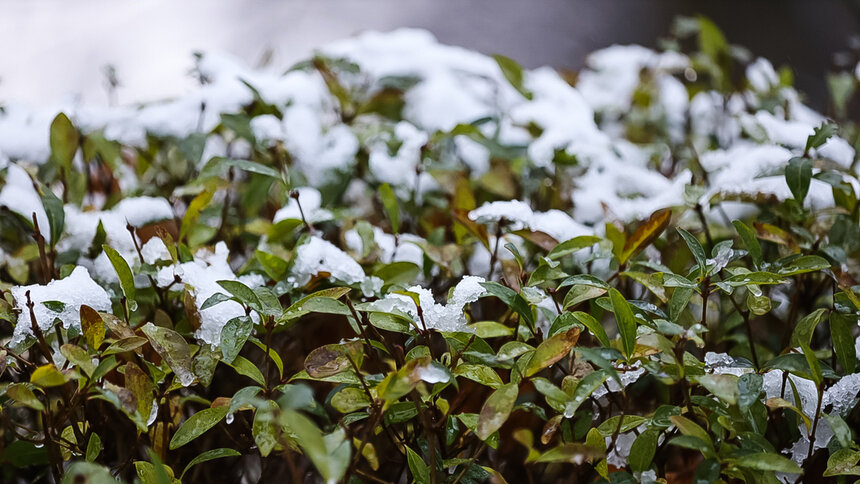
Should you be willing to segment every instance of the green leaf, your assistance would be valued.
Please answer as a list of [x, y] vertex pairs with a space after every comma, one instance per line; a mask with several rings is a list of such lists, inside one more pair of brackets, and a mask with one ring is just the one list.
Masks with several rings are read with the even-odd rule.
[[763, 385], [763, 378], [761, 375], [753, 373], [745, 373], [738, 379], [738, 403], [741, 410], [747, 410], [755, 403], [759, 401], [759, 397], [761, 393]]
[[190, 461], [181, 474], [179, 479], [181, 480], [190, 468], [198, 464], [217, 459], [241, 455], [240, 451], [228, 448], [218, 448], [203, 452]]
[[187, 236], [199, 218], [204, 208], [208, 205], [212, 198], [214, 191], [210, 189], [206, 189], [198, 194], [190, 203], [183, 218], [180, 228], [179, 241], [187, 240]]
[[252, 435], [259, 451], [262, 457], [266, 457], [274, 450], [278, 443], [278, 433], [277, 422], [274, 418], [274, 414], [279, 408], [276, 402], [270, 400], [266, 400], [263, 407], [257, 409], [254, 418], [252, 425]]
[[102, 247], [108, 257], [118, 276], [120, 282], [120, 286], [127, 303], [130, 311], [135, 311], [137, 307], [135, 299], [135, 293], [134, 276], [127, 262], [116, 250], [105, 244]]
[[580, 443], [564, 443], [545, 452], [535, 461], [539, 463], [550, 462], [567, 462], [573, 464], [580, 464], [585, 461], [590, 461], [603, 457], [604, 452], [596, 449], [592, 446]]
[[53, 248], [59, 240], [63, 232], [65, 219], [64, 208], [62, 201], [57, 197], [49, 187], [44, 187], [42, 191], [41, 200], [47, 216], [49, 224], [50, 236], [50, 243]]
[[700, 426], [694, 422], [682, 416], [671, 416], [670, 420], [678, 429], [682, 434], [695, 437], [707, 442], [711, 440], [710, 435]]
[[648, 470], [654, 457], [660, 432], [654, 429], [648, 429], [641, 433], [632, 444], [628, 458], [628, 464], [633, 472], [642, 472]]
[[693, 478], [693, 484], [711, 484], [717, 482], [719, 479], [721, 468], [720, 462], [715, 458], [709, 458], [702, 461], [696, 469]]
[[513, 335], [516, 329], [494, 321], [480, 321], [468, 325], [468, 327], [475, 331], [479, 338], [493, 338]]
[[580, 332], [579, 328], [575, 327], [563, 333], [560, 333], [545, 340], [538, 345], [533, 356], [526, 367], [522, 375], [528, 377], [533, 375], [542, 369], [550, 366], [565, 357], [571, 350], [578, 340]]
[[267, 353], [270, 358], [278, 369], [279, 373], [279, 378], [283, 378], [283, 360], [277, 352], [273, 347], [269, 347], [267, 352], [265, 344], [255, 338], [252, 337], [248, 339], [257, 346], [263, 353]]
[[601, 296], [606, 293], [606, 289], [604, 288], [588, 285], [574, 285], [567, 293], [561, 306], [566, 309], [577, 305], [585, 301]]
[[299, 445], [320, 473], [326, 482], [338, 482], [347, 468], [349, 457], [349, 443], [345, 439], [342, 430], [338, 430], [327, 435], [323, 436], [320, 430], [310, 419], [295, 411], [286, 410], [281, 413], [281, 424], [294, 434]]
[[137, 403], [137, 409], [141, 416], [149, 416], [153, 406], [153, 393], [154, 385], [149, 375], [145, 372], [133, 362], [128, 362], [124, 367], [125, 387], [132, 392]]
[[83, 461], [78, 461], [71, 464], [63, 476], [61, 484], [115, 484], [118, 482], [111, 474], [109, 469], [103, 466], [94, 463]]
[[262, 305], [256, 293], [242, 282], [230, 280], [220, 280], [216, 282], [226, 290], [243, 304], [257, 311], [261, 310]]
[[625, 433], [634, 429], [647, 422], [648, 418], [636, 415], [624, 415], [619, 428], [619, 420], [623, 417], [620, 415], [605, 419], [596, 429], [603, 437], [608, 437], [614, 434], [617, 428], [619, 433]]
[[346, 414], [365, 408], [371, 405], [371, 401], [363, 390], [357, 387], [346, 387], [332, 395], [330, 402], [331, 406], [341, 413]]
[[602, 324], [589, 314], [581, 311], [576, 311], [572, 313], [574, 318], [585, 326], [593, 335], [599, 341], [602, 346], [609, 347], [610, 343], [605, 330]]
[[732, 223], [739, 235], [751, 257], [756, 268], [761, 268], [763, 261], [762, 250], [760, 244], [753, 231], [745, 224], [739, 220], [734, 220]]
[[745, 273], [739, 273], [726, 278], [722, 282], [723, 285], [734, 287], [743, 287], [753, 285], [765, 285], [782, 284], [786, 282], [785, 276], [768, 272], [747, 272]]
[[172, 450], [180, 447], [190, 442], [204, 433], [216, 425], [225, 417], [229, 410], [229, 406], [219, 406], [221, 407], [207, 408], [202, 410], [189, 417], [177, 430], [170, 441], [169, 448]]
[[98, 350], [104, 341], [106, 326], [100, 314], [94, 309], [86, 305], [80, 305], [80, 316], [81, 328], [88, 346], [93, 350]]
[[811, 255], [807, 255], [792, 259], [789, 263], [779, 268], [778, 273], [784, 276], [788, 276], [828, 269], [832, 266], [827, 260], [822, 257]]
[[453, 371], [454, 376], [458, 376], [463, 377], [489, 387], [496, 389], [501, 387], [504, 383], [494, 369], [484, 365], [477, 365], [464, 363], [457, 366]]
[[853, 443], [851, 428], [848, 425], [838, 414], [827, 414], [822, 412], [821, 416], [825, 418], [838, 442], [843, 447], [851, 447]]
[[843, 370], [844, 375], [851, 374], [855, 372], [857, 357], [856, 353], [855, 340], [852, 334], [852, 328], [855, 324], [850, 317], [834, 311], [830, 316], [829, 320], [831, 336], [834, 350]]
[[228, 364], [232, 363], [244, 345], [253, 330], [253, 322], [249, 316], [241, 316], [232, 319], [227, 322], [221, 332], [221, 343], [222, 361]]
[[532, 100], [533, 94], [525, 88], [524, 83], [523, 69], [517, 62], [510, 58], [496, 53], [493, 57], [496, 61], [502, 73], [508, 82], [522, 95], [527, 99]]
[[[584, 235], [582, 236], [578, 236], [560, 243], [553, 248], [548, 254], [547, 257], [552, 260], [556, 260], [570, 254], [585, 248], [591, 247], [595, 244], [600, 242], [600, 237]], [[513, 246], [515, 251], [517, 249]]]
[[48, 364], [39, 367], [34, 370], [30, 377], [30, 382], [42, 387], [51, 387], [63, 385], [67, 381], [65, 376], [52, 364]]
[[73, 159], [79, 144], [79, 138], [78, 133], [74, 126], [69, 119], [64, 113], [59, 113], [52, 122], [50, 128], [50, 147], [53, 158], [62, 166], [65, 171], [65, 175], [67, 178], [70, 174]]
[[65, 307], [65, 303], [59, 301], [53, 300], [51, 301], [43, 301], [42, 304], [47, 308], [52, 311], [56, 313], [60, 313], [64, 311]]
[[107, 356], [98, 364], [93, 372], [91, 379], [93, 381], [99, 381], [106, 375], [115, 368], [118, 364], [115, 356]]
[[[350, 288], [346, 287], [334, 287], [315, 292], [307, 296], [292, 304], [289, 308], [285, 309], [282, 315], [278, 320], [279, 323], [291, 321], [311, 312], [311, 306], [307, 306], [309, 302], [316, 298], [322, 298], [334, 301], [336, 307], [340, 308], [341, 311], [345, 310], [344, 315], [351, 313], [346, 305], [336, 300], [350, 292]], [[313, 308], [314, 312], [320, 312], [318, 308]]]
[[187, 386], [194, 382], [195, 377], [191, 371], [191, 362], [190, 349], [184, 338], [178, 333], [170, 329], [157, 326], [150, 322], [141, 327], [142, 332], [146, 335], [155, 351], [162, 357], [177, 376], [183, 386]]
[[529, 327], [534, 328], [535, 321], [529, 305], [523, 297], [515, 291], [496, 282], [483, 282], [479, 284], [486, 289], [491, 294], [499, 298], [503, 302], [519, 314], [527, 323]]
[[134, 464], [137, 476], [139, 477], [143, 484], [174, 484], [173, 470], [164, 464], [153, 451], [148, 449], [148, 452], [151, 462], [141, 461], [135, 461]]
[[730, 405], [736, 405], [738, 398], [738, 388], [739, 380], [737, 376], [726, 374], [708, 374], [698, 377], [698, 383], [706, 388], [712, 394]]
[[392, 232], [396, 234], [399, 232], [400, 226], [400, 211], [397, 198], [389, 184], [385, 183], [379, 187], [379, 192], [381, 200], [387, 216], [391, 224]]
[[697, 264], [700, 270], [700, 274], [704, 277], [707, 273], [707, 257], [704, 249], [699, 242], [698, 239], [684, 229], [678, 228], [676, 229], [685, 241], [689, 249], [692, 253]]
[[482, 407], [479, 415], [476, 435], [482, 440], [486, 440], [502, 426], [510, 414], [512, 410], [518, 394], [518, 386], [513, 383], [509, 383], [500, 387], [492, 393]]
[[88, 462], [94, 462], [100, 453], [102, 449], [102, 445], [100, 437], [94, 431], [90, 436], [87, 446], [86, 451], [85, 457]]
[[414, 481], [418, 484], [430, 484], [430, 469], [421, 456], [411, 449], [410, 447], [406, 446], [407, 458], [407, 462]]
[[42, 411], [45, 409], [44, 405], [36, 396], [28, 384], [20, 383], [16, 383], [9, 385], [6, 389], [6, 394], [15, 401], [25, 406], [37, 411]]
[[234, 167], [249, 173], [254, 173], [264, 175], [278, 180], [282, 180], [281, 173], [273, 168], [253, 161], [238, 159], [231, 159], [219, 157], [213, 157], [207, 164], [201, 172], [200, 178], [204, 178], [212, 176], [221, 176], [220, 171], [225, 167]]
[[634, 351], [637, 332], [637, 325], [631, 307], [618, 290], [614, 288], [609, 288], [610, 299], [621, 339], [625, 357], [630, 358]]
[[583, 378], [576, 387], [571, 397], [568, 401], [564, 413], [565, 417], [569, 418], [573, 417], [577, 410], [588, 398], [595, 390], [603, 384], [608, 377], [608, 373], [602, 369], [588, 374]]
[[261, 385], [265, 385], [265, 378], [260, 370], [255, 365], [245, 358], [241, 356], [236, 356], [234, 360], [229, 365], [238, 373], [251, 379]]
[[812, 372], [813, 380], [818, 384], [822, 383], [823, 375], [820, 363], [810, 346], [812, 335], [816, 327], [824, 318], [827, 314], [827, 309], [821, 308], [801, 319], [796, 326], [792, 336], [792, 344], [800, 346]]
[[648, 273], [636, 271], [625, 271], [620, 273], [620, 275], [631, 278], [642, 285], [657, 297], [662, 302], [667, 302], [664, 283], [663, 282], [664, 273]]
[[386, 286], [396, 285], [400, 284], [407, 285], [417, 277], [421, 270], [419, 266], [413, 263], [405, 261], [397, 261], [383, 266], [376, 270], [373, 274], [383, 280]]
[[808, 137], [805, 148], [805, 153], [809, 153], [810, 149], [815, 149], [823, 145], [828, 139], [836, 134], [838, 128], [836, 124], [824, 122], [818, 127], [814, 128], [813, 134]]
[[287, 273], [288, 267], [288, 263], [280, 257], [258, 250], [254, 253], [256, 257], [263, 269], [270, 278], [275, 281], [280, 281], [284, 279]]
[[95, 365], [93, 362], [91, 357], [83, 347], [68, 343], [61, 346], [60, 350], [62, 355], [70, 362], [76, 366], [86, 374], [91, 377], [95, 370]]
[[811, 159], [803, 157], [792, 157], [785, 169], [785, 180], [795, 200], [802, 204], [808, 192], [812, 175], [812, 163]]
[[102, 354], [105, 356], [132, 351], [142, 346], [148, 342], [147, 338], [136, 336], [124, 338], [113, 342]]
[[845, 475], [849, 475], [860, 476], [860, 468], [857, 464], [860, 459], [860, 452], [852, 449], [839, 449], [830, 456], [827, 463], [827, 468], [822, 476], [827, 477]]
[[750, 454], [742, 456], [734, 460], [733, 464], [738, 467], [755, 470], [781, 472], [792, 474], [798, 474], [802, 472], [801, 468], [793, 461], [781, 455], [774, 453], [763, 453]]
[[783, 370], [805, 379], [815, 380], [807, 360], [804, 354], [788, 353], [776, 357], [766, 363], [762, 368], [764, 370], [778, 369]]

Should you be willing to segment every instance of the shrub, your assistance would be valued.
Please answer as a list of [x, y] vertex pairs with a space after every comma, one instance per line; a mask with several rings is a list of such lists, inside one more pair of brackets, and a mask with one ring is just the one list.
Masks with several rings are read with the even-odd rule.
[[849, 75], [834, 103], [839, 127], [802, 104], [789, 75], [727, 43], [711, 21], [681, 18], [663, 52], [616, 46], [595, 53], [571, 85], [551, 69], [524, 71], [514, 61], [442, 46], [420, 31], [369, 34], [331, 46], [282, 75], [207, 56], [198, 57], [199, 90], [169, 103], [49, 116], [7, 108], [0, 125], [12, 134], [1, 147], [9, 157], [0, 194], [4, 343], [0, 349], [3, 480], [140, 481], [445, 482], [778, 482], [858, 475], [857, 342], [858, 185], [855, 168], [856, 126], [845, 117], [856, 80]]

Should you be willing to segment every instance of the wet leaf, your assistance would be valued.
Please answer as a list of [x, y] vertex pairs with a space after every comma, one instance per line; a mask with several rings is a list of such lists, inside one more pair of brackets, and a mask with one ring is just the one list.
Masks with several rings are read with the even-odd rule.
[[609, 289], [610, 298], [618, 329], [620, 335], [625, 356], [630, 359], [634, 351], [637, 332], [637, 325], [631, 307], [618, 290], [614, 288]]
[[221, 332], [221, 345], [222, 361], [228, 364], [232, 363], [241, 350], [253, 330], [253, 322], [249, 316], [241, 316], [232, 319], [227, 322]]
[[89, 306], [85, 305], [80, 305], [80, 319], [83, 333], [88, 346], [94, 350], [98, 350], [105, 338], [105, 333], [106, 327], [105, 323], [98, 312]]
[[482, 407], [479, 415], [476, 435], [482, 440], [486, 440], [504, 424], [512, 410], [518, 394], [518, 386], [512, 382], [499, 388], [492, 393]]
[[190, 349], [184, 338], [176, 332], [167, 328], [160, 327], [150, 323], [146, 323], [141, 329], [148, 339], [153, 348], [166, 361], [168, 365], [178, 377], [183, 386], [187, 386], [194, 382], [194, 376], [191, 370], [191, 364]]
[[168, 447], [172, 450], [178, 448], [192, 441], [219, 423], [226, 415], [229, 409], [226, 405], [221, 407], [207, 408], [197, 412], [190, 417], [179, 427], [171, 439]]
[[116, 250], [105, 244], [102, 247], [118, 276], [120, 282], [120, 286], [127, 303], [130, 311], [135, 311], [137, 306], [135, 299], [136, 294], [134, 282], [134, 276], [127, 262]]
[[535, 353], [524, 371], [524, 376], [528, 377], [533, 375], [542, 369], [550, 366], [566, 356], [574, 346], [578, 340], [580, 332], [579, 328], [575, 327], [563, 333], [557, 334], [545, 340], [536, 348]]
[[351, 358], [359, 368], [361, 363], [360, 358], [362, 347], [362, 342], [351, 342], [346, 344], [333, 344], [323, 346], [312, 351], [306, 358], [304, 364], [305, 369], [310, 376], [316, 378], [331, 376], [346, 370], [352, 368]]
[[236, 456], [241, 456], [240, 452], [236, 450], [228, 448], [218, 448], [206, 451], [193, 458], [184, 469], [180, 477], [180, 481], [192, 466], [217, 459]]
[[781, 455], [773, 453], [758, 453], [743, 456], [734, 460], [733, 464], [736, 466], [755, 470], [781, 472], [792, 474], [798, 474], [802, 472], [801, 468], [793, 461]]

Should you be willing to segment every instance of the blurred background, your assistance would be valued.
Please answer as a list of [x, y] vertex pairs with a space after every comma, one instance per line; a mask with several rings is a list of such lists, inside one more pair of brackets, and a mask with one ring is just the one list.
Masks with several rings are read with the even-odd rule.
[[266, 59], [285, 68], [327, 42], [367, 30], [390, 30], [400, 27], [428, 28], [444, 43], [459, 45], [486, 53], [504, 53], [529, 68], [544, 65], [575, 70], [583, 66], [587, 53], [609, 45], [635, 43], [653, 47], [668, 33], [675, 15], [702, 13], [718, 23], [730, 42], [748, 47], [753, 54], [770, 58], [775, 66], [791, 64], [797, 85], [813, 107], [822, 110], [827, 99], [825, 72], [850, 59], [860, 48], [860, 0], [777, 1], [753, 0], [694, 1], [686, 0], [635, 1], [627, 0], [466, 0], [182, 0], [117, 1], [113, 0], [0, 0], [0, 102], [21, 102], [35, 106], [73, 100], [88, 104], [107, 104], [106, 66], [113, 66], [121, 87], [117, 91], [119, 103], [151, 101], [177, 95], [196, 84], [189, 76], [194, 51], [227, 51], [254, 65]]

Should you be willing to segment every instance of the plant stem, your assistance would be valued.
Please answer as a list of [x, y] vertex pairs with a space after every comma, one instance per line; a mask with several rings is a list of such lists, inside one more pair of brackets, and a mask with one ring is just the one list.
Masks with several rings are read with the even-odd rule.
[[816, 432], [821, 413], [821, 409], [823, 397], [824, 388], [822, 383], [818, 383], [818, 397], [817, 406], [810, 434], [809, 435], [809, 448], [807, 456], [807, 460], [811, 457], [814, 451], [814, 446], [816, 438]]
[[503, 218], [498, 221], [497, 226], [495, 237], [496, 237], [492, 254], [491, 252], [490, 266], [489, 271], [486, 279], [491, 282], [494, 272], [495, 266], [497, 259], [500, 241], [503, 235], [502, 228], [505, 221]]

